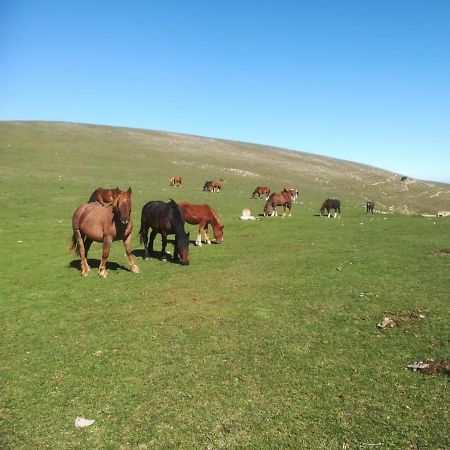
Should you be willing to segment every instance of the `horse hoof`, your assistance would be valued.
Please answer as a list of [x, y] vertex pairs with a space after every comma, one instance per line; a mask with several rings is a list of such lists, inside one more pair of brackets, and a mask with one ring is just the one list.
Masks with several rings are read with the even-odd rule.
[[136, 274], [140, 273], [140, 271], [138, 267], [138, 266], [134, 265], [136, 266], [133, 266], [131, 269], [132, 273], [138, 273]]
[[83, 271], [82, 273], [81, 271], [81, 276], [86, 277], [88, 276], [88, 271]]
[[99, 277], [106, 278], [107, 276], [107, 272], [105, 271], [103, 272], [99, 272], [98, 275]]
[[203, 243], [202, 245], [202, 242], [196, 242], [196, 245], [200, 247], [202, 247]]

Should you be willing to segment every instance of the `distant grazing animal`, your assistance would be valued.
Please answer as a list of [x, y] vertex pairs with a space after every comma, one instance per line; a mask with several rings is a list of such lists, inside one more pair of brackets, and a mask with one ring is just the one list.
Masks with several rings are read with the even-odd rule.
[[339, 199], [326, 199], [323, 203], [320, 210], [320, 216], [324, 215], [325, 208], [327, 210], [328, 218], [331, 216], [331, 210], [334, 209], [334, 217], [335, 219], [338, 213], [340, 216], [341, 210], [341, 203]]
[[213, 190], [213, 181], [206, 181], [203, 187], [203, 191], [212, 192]]
[[288, 212], [288, 216], [291, 216], [292, 203], [292, 199], [290, 193], [286, 192], [279, 193], [272, 193], [269, 197], [265, 205], [264, 210], [264, 216], [270, 215], [272, 216], [276, 216], [278, 215], [276, 207], [279, 206], [283, 206], [284, 210], [282, 217], [286, 216], [286, 209]]
[[[166, 203], [162, 201], [151, 201], [145, 204], [142, 210], [141, 219], [141, 225], [139, 233], [141, 243], [144, 243], [144, 259], [149, 259], [149, 252], [153, 253], [153, 243], [157, 233], [161, 234], [162, 240], [162, 250], [161, 259], [166, 260], [167, 235], [175, 235], [174, 251], [173, 260], [178, 261], [181, 255], [181, 264], [185, 265], [189, 265], [189, 233], [186, 233], [184, 228], [185, 222], [182, 210], [173, 199]], [[148, 232], [151, 227], [150, 238], [150, 242], [148, 239]]]
[[283, 192], [288, 192], [291, 196], [293, 201], [295, 202], [297, 200], [299, 193], [297, 189], [293, 188], [288, 188], [284, 187], [283, 190]]
[[124, 244], [130, 268], [133, 273], [139, 273], [139, 268], [135, 263], [132, 255], [131, 244], [131, 233], [132, 229], [131, 210], [131, 187], [125, 192], [121, 192], [113, 201], [109, 207], [104, 207], [96, 202], [87, 203], [80, 206], [73, 215], [72, 221], [73, 233], [71, 250], [75, 249], [81, 260], [81, 275], [86, 276], [90, 270], [87, 260], [87, 255], [92, 242], [103, 242], [103, 249], [101, 262], [99, 268], [98, 275], [102, 277], [107, 277], [106, 262], [109, 255], [111, 243], [117, 240], [122, 240]]
[[374, 213], [375, 203], [374, 201], [367, 201], [366, 204], [366, 213]]
[[222, 183], [219, 181], [213, 181], [212, 186], [212, 191], [215, 192], [220, 192], [222, 188]]
[[184, 216], [186, 222], [193, 225], [199, 224], [199, 230], [195, 245], [202, 246], [202, 234], [207, 244], [211, 244], [211, 241], [207, 233], [208, 229], [208, 225], [211, 225], [213, 230], [216, 241], [219, 244], [223, 242], [223, 230], [224, 226], [221, 221], [219, 216], [215, 210], [206, 204], [195, 204], [187, 202], [179, 202], [179, 205], [183, 212]]
[[88, 201], [88, 203], [94, 202], [98, 202], [104, 206], [106, 206], [110, 204], [117, 198], [121, 191], [117, 186], [115, 189], [110, 189], [98, 188], [93, 192]]
[[179, 176], [175, 176], [170, 179], [170, 186], [172, 186], [181, 187], [182, 179], [183, 178]]
[[217, 181], [206, 181], [203, 187], [203, 191], [212, 192], [220, 192], [222, 188], [222, 186], [221, 182]]
[[263, 195], [267, 196], [266, 197], [266, 201], [269, 197], [270, 193], [271, 192], [269, 188], [265, 186], [257, 186], [252, 195], [251, 199], [255, 199], [257, 194], [259, 199]]

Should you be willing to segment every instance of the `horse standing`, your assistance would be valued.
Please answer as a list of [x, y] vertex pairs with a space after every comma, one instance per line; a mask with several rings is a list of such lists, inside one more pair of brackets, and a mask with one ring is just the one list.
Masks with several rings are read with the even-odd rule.
[[[167, 245], [167, 235], [175, 234], [175, 239], [173, 260], [177, 261], [181, 255], [181, 262], [184, 266], [189, 264], [189, 233], [186, 233], [184, 228], [185, 222], [182, 210], [173, 199], [166, 203], [162, 201], [151, 201], [145, 204], [142, 210], [141, 219], [141, 227], [139, 233], [141, 243], [144, 243], [144, 259], [149, 259], [149, 253], [153, 253], [153, 243], [157, 233], [161, 234], [162, 240], [161, 260], [167, 258], [165, 250]], [[150, 240], [148, 240], [148, 232], [151, 227]]]
[[202, 246], [202, 234], [207, 244], [211, 244], [211, 241], [207, 233], [209, 224], [212, 227], [216, 241], [219, 244], [223, 242], [223, 230], [224, 226], [221, 221], [219, 216], [215, 210], [206, 204], [195, 204], [187, 202], [178, 202], [183, 212], [185, 221], [190, 224], [194, 225], [199, 224], [199, 230], [196, 241], [196, 245]]
[[324, 214], [325, 209], [327, 210], [328, 218], [330, 218], [331, 214], [331, 210], [334, 209], [334, 217], [335, 219], [338, 213], [340, 217], [341, 209], [341, 203], [339, 199], [326, 199], [323, 203], [320, 209], [320, 215], [323, 216]]
[[104, 206], [107, 206], [113, 202], [118, 196], [122, 191], [117, 187], [114, 189], [110, 188], [112, 189], [97, 188], [91, 195], [87, 203], [97, 202]]
[[81, 260], [81, 276], [87, 276], [90, 269], [87, 260], [87, 255], [92, 242], [103, 242], [103, 249], [101, 262], [99, 268], [98, 275], [102, 277], [107, 277], [106, 264], [110, 250], [111, 243], [118, 240], [122, 240], [124, 244], [130, 268], [133, 273], [139, 273], [139, 268], [135, 263], [132, 255], [131, 244], [131, 233], [132, 229], [131, 210], [131, 187], [125, 192], [120, 192], [117, 197], [113, 200], [112, 205], [105, 207], [96, 202], [87, 203], [80, 206], [75, 212], [72, 219], [73, 232], [71, 249], [75, 249]]
[[255, 199], [257, 194], [259, 199], [260, 199], [262, 195], [265, 195], [266, 197], [266, 201], [268, 200], [270, 193], [271, 192], [269, 188], [265, 186], [257, 186], [252, 195], [251, 199]]
[[283, 190], [283, 192], [287, 192], [291, 195], [292, 201], [296, 202], [298, 198], [299, 193], [297, 189], [293, 188], [288, 188], [284, 187]]
[[212, 192], [220, 192], [222, 188], [222, 183], [219, 181], [213, 181], [212, 184]]
[[183, 178], [179, 176], [175, 176], [170, 179], [170, 186], [172, 186], [181, 187], [182, 179]]
[[373, 214], [374, 213], [375, 203], [374, 201], [367, 201], [366, 204], [366, 214], [369, 213]]
[[284, 210], [282, 217], [286, 216], [286, 209], [288, 212], [288, 216], [291, 216], [292, 203], [292, 199], [290, 193], [286, 192], [279, 193], [272, 193], [269, 197], [265, 205], [264, 210], [264, 217], [269, 215], [274, 216], [278, 215], [276, 207], [279, 206], [283, 206]]
[[204, 191], [209, 192], [213, 192], [213, 181], [207, 181], [204, 183], [203, 190]]

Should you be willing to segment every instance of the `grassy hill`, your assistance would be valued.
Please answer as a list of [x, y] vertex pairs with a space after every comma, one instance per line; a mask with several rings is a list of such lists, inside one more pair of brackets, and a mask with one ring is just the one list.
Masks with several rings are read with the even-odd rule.
[[[425, 375], [407, 370], [406, 365], [429, 357], [438, 362], [450, 357], [448, 286], [450, 219], [415, 215], [449, 209], [449, 186], [412, 180], [404, 184], [398, 175], [358, 164], [262, 146], [151, 131], [59, 123], [27, 122], [4, 122], [0, 124], [1, 275], [0, 280], [0, 448], [111, 449], [352, 449], [448, 449], [449, 436], [448, 379], [445, 375]], [[224, 224], [224, 244], [199, 247], [190, 245], [190, 266], [159, 261], [157, 255], [144, 262], [137, 232], [142, 207], [148, 200], [167, 200], [171, 198], [209, 204], [218, 211]], [[89, 254], [92, 271], [88, 277], [80, 277], [78, 256], [69, 252], [72, 213], [98, 186], [132, 188], [134, 229], [132, 243], [140, 274], [129, 272], [122, 243], [113, 243], [107, 267], [109, 274], [105, 280], [96, 276], [102, 246], [94, 243]], [[290, 218], [268, 217], [255, 221], [239, 221], [242, 208], [249, 206], [255, 216], [263, 210], [264, 200], [249, 200], [254, 187], [264, 184], [277, 191], [285, 186], [298, 188], [301, 194]], [[340, 220], [317, 217], [322, 199], [333, 196], [341, 197], [344, 206]], [[203, 181], [224, 178], [224, 190], [218, 194], [202, 192]], [[367, 216], [363, 207], [367, 197], [377, 201], [377, 213]], [[90, 428], [74, 428], [76, 416], [96, 420]], [[396, 321], [396, 328], [381, 330], [375, 325], [387, 316]], [[169, 188], [169, 178], [180, 174], [184, 179], [182, 188]], [[186, 227], [195, 240], [196, 226]]]
[[[450, 185], [410, 179], [401, 182], [401, 175], [361, 164], [316, 155], [251, 144], [176, 134], [133, 129], [63, 123], [31, 122], [2, 122], [0, 126], [2, 161], [2, 177], [13, 175], [18, 168], [22, 174], [32, 173], [34, 167], [39, 167], [39, 161], [46, 160], [45, 167], [40, 168], [41, 177], [53, 177], [63, 185], [70, 183], [82, 184], [91, 183], [92, 190], [98, 185], [129, 184], [140, 190], [149, 185], [161, 187], [168, 185], [168, 179], [173, 175], [182, 175], [185, 185], [192, 189], [200, 188], [206, 179], [224, 178], [228, 185], [237, 187], [247, 195], [259, 184], [268, 185], [274, 191], [280, 191], [285, 186], [293, 186], [299, 189], [305, 208], [316, 211], [322, 199], [334, 196], [342, 200], [344, 207], [361, 207], [367, 199], [375, 200], [379, 211], [390, 212], [397, 211], [408, 214], [421, 213], [435, 213], [439, 210], [450, 210]], [[76, 170], [81, 161], [83, 169], [81, 173]], [[102, 171], [101, 167], [107, 167], [108, 171]]]

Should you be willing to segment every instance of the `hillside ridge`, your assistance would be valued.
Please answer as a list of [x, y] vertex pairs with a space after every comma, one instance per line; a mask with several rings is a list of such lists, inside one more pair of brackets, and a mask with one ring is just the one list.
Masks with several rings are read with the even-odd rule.
[[[136, 164], [136, 174], [146, 165], [158, 178], [179, 172], [206, 179], [215, 176], [238, 181], [239, 185], [250, 186], [269, 183], [277, 189], [286, 183], [296, 187], [307, 197], [337, 196], [355, 205], [369, 199], [375, 200], [377, 210], [385, 213], [398, 212], [405, 214], [435, 214], [439, 211], [450, 210], [450, 184], [406, 178], [407, 174], [399, 174], [365, 164], [299, 151], [264, 145], [179, 133], [102, 125], [65, 122], [31, 121], [1, 121], [0, 126], [0, 150], [4, 164], [2, 177], [14, 172], [17, 159], [30, 162], [30, 152], [41, 151], [40, 164], [45, 164], [46, 158], [54, 159], [55, 154], [65, 156], [69, 161], [77, 152], [81, 158], [90, 159], [94, 165], [113, 155], [119, 160], [128, 156], [128, 164]], [[35, 163], [31, 168], [38, 168]]]

